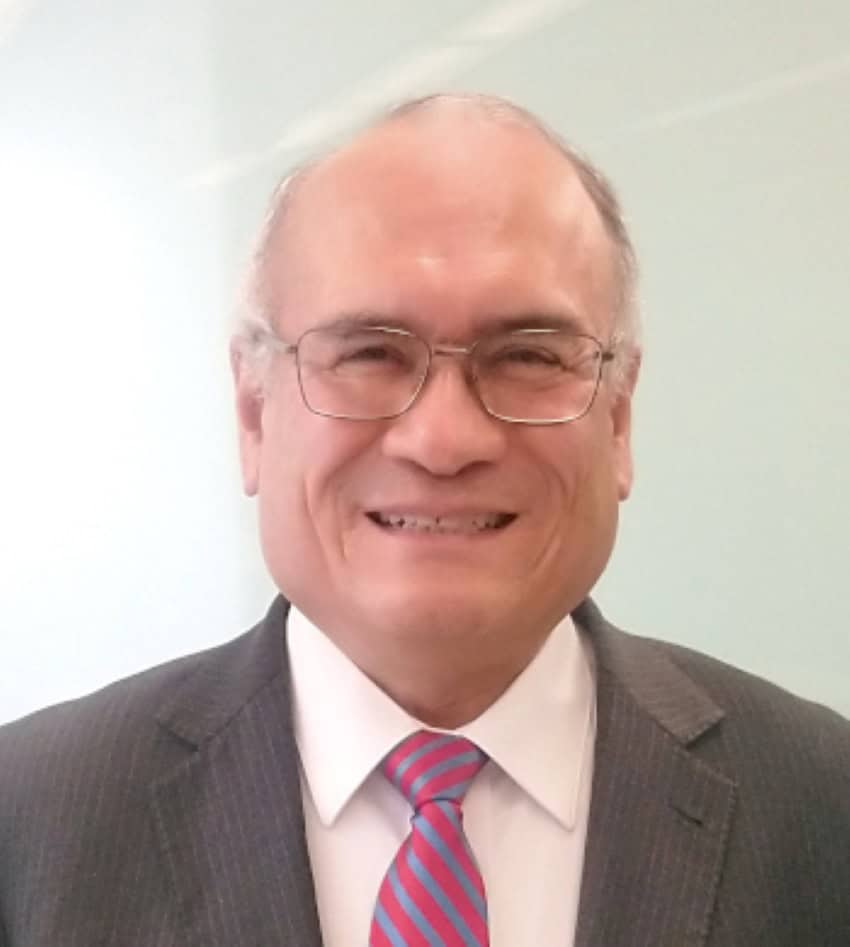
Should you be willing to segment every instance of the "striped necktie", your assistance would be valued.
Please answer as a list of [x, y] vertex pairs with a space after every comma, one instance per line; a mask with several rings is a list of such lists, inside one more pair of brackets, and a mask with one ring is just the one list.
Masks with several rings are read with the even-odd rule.
[[380, 887], [370, 933], [369, 947], [486, 947], [489, 943], [484, 883], [463, 831], [461, 805], [472, 780], [488, 759], [472, 742], [457, 736], [420, 731], [403, 740], [385, 759], [381, 768], [386, 776], [412, 805], [411, 830], [388, 869]]

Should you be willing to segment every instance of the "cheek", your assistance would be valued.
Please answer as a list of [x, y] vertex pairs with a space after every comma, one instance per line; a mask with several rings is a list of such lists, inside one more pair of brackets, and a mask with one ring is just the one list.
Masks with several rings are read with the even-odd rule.
[[593, 541], [597, 537], [607, 539], [616, 522], [620, 486], [616, 448], [601, 424], [563, 428], [562, 436], [554, 443], [545, 443], [545, 451], [538, 455], [551, 472], [551, 507], [545, 512], [552, 518], [551, 527], [554, 532], [569, 542], [579, 536], [588, 541]]
[[300, 404], [300, 396], [288, 386], [280, 385], [270, 395], [264, 408], [257, 500], [262, 546], [270, 571], [281, 587], [287, 590], [296, 564], [294, 557], [301, 555], [310, 556], [315, 545], [310, 517], [307, 513], [306, 492], [312, 467], [311, 460], [321, 442], [312, 433], [311, 417]]
[[358, 479], [358, 468], [368, 454], [375, 437], [370, 425], [325, 418], [310, 413], [299, 405], [270, 415], [264, 438], [264, 451], [261, 466], [260, 499], [265, 531], [279, 532], [283, 541], [338, 546], [351, 518]]
[[565, 473], [565, 487], [568, 491], [567, 506], [562, 522], [561, 537], [562, 554], [565, 558], [565, 569], [585, 591], [593, 585], [603, 570], [612, 550], [616, 534], [619, 514], [619, 491], [615, 449], [610, 437], [605, 437], [604, 432], [597, 430], [594, 435], [575, 449], [573, 460]]
[[604, 441], [597, 426], [577, 424], [548, 428], [527, 428], [530, 438], [528, 442], [529, 456], [535, 468], [548, 471], [548, 478], [558, 494], [558, 500], [565, 507], [572, 508], [588, 490], [596, 488], [604, 475], [604, 468], [610, 466], [610, 461], [606, 461], [606, 451]]
[[329, 562], [334, 541], [335, 517], [327, 510], [332, 501], [331, 490], [336, 462], [332, 438], [322, 437], [310, 418], [299, 417], [297, 412], [287, 412], [266, 425], [260, 469], [260, 481], [257, 501], [262, 550], [268, 569], [276, 584], [293, 601], [308, 599], [317, 584], [327, 587]]

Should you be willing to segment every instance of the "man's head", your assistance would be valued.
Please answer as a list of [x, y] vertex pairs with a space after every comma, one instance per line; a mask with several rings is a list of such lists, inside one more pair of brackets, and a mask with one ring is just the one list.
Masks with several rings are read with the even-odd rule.
[[418, 399], [397, 418], [347, 421], [313, 414], [302, 399], [295, 356], [266, 345], [250, 326], [233, 342], [243, 474], [246, 492], [258, 495], [262, 545], [271, 574], [283, 592], [384, 688], [424, 716], [446, 687], [503, 688], [527, 664], [552, 626], [585, 597], [607, 562], [614, 541], [618, 504], [631, 489], [630, 400], [638, 363], [633, 321], [633, 260], [613, 197], [593, 170], [566, 151], [527, 115], [501, 103], [477, 98], [436, 98], [404, 107], [292, 180], [272, 214], [260, 250], [252, 295], [276, 336], [293, 345], [308, 331], [347, 319], [410, 330], [430, 345], [467, 346], [507, 325], [531, 328], [556, 325], [597, 339], [614, 360], [599, 367], [601, 382], [588, 412], [568, 424], [512, 424], [486, 413], [463, 359], [436, 357]]

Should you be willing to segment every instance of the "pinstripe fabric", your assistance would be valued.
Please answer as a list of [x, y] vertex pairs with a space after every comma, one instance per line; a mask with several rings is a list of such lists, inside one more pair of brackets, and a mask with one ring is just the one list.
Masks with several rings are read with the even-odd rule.
[[[0, 729], [0, 946], [18, 947], [320, 947], [321, 939], [303, 825], [297, 751], [291, 729], [289, 683], [283, 644], [287, 604], [278, 599], [261, 626], [229, 644], [137, 675], [82, 700], [52, 708]], [[610, 626], [589, 602], [572, 616], [592, 642], [597, 669], [597, 735], [593, 787], [576, 947], [846, 947], [850, 942], [850, 725], [835, 714], [721, 663], [670, 644], [631, 637]]]
[[575, 947], [604, 947], [622, 944], [631, 947], [847, 947], [850, 943], [850, 724], [833, 712], [790, 695], [778, 687], [685, 648], [625, 635], [606, 623], [594, 605], [587, 601], [572, 617], [592, 638], [597, 666], [597, 741], [587, 846]]
[[487, 761], [487, 756], [468, 740], [457, 736], [421, 731], [401, 742], [385, 759], [382, 768], [385, 776], [407, 799], [413, 810], [410, 832], [390, 866], [379, 890], [369, 942], [372, 947], [488, 947], [486, 902], [483, 881], [463, 831], [461, 805], [471, 782]]
[[288, 677], [282, 672], [284, 603], [276, 603], [260, 633], [253, 632], [222, 647], [131, 678], [83, 700], [53, 708], [0, 730], [0, 926], [10, 947], [320, 947], [321, 940], [303, 828], [296, 749], [289, 719]]

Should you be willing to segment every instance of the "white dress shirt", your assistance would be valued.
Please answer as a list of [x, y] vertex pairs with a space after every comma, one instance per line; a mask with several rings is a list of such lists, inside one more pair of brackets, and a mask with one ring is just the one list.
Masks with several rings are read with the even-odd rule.
[[[554, 629], [537, 655], [503, 695], [477, 719], [455, 731], [475, 742], [491, 759], [474, 781], [463, 804], [465, 832], [481, 870], [487, 895], [491, 947], [573, 947], [590, 799], [595, 728], [595, 685], [590, 651], [568, 617]], [[383, 875], [409, 831], [410, 806], [377, 768], [385, 755], [403, 738], [424, 727], [372, 682], [322, 633], [293, 607], [289, 618], [288, 647], [293, 681], [295, 729], [301, 764], [301, 780], [307, 839], [325, 947], [360, 947], [367, 944], [373, 910]]]

